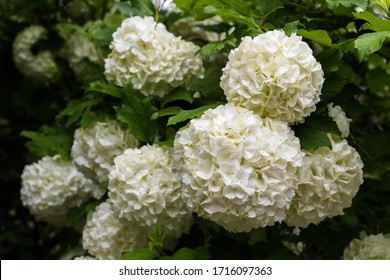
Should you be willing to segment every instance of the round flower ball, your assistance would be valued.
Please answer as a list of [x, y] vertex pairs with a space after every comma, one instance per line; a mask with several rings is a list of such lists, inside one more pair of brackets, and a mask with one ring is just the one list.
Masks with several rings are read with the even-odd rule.
[[130, 130], [116, 120], [110, 119], [96, 122], [93, 126], [85, 128], [79, 128], [75, 131], [71, 154], [76, 165], [87, 177], [91, 178], [104, 185], [107, 185], [109, 172], [114, 163], [114, 158], [118, 155], [122, 154], [125, 149], [132, 147], [136, 147], [140, 144]]
[[59, 154], [52, 157], [46, 156], [37, 162], [29, 165], [26, 165], [21, 176], [21, 200], [23, 205], [29, 209], [31, 214], [38, 220], [44, 221], [57, 226], [62, 226], [67, 225], [66, 216], [70, 208], [79, 206], [85, 201], [92, 197], [99, 198], [104, 194], [104, 190], [91, 180], [86, 178], [74, 165], [70, 160], [63, 159]]
[[358, 152], [354, 148], [349, 145], [345, 139], [336, 141], [330, 134], [329, 136], [333, 148], [323, 147], [311, 152], [308, 152], [304, 158], [304, 164], [299, 170], [300, 182], [291, 206], [287, 213], [286, 223], [290, 226], [300, 227], [304, 228], [311, 224], [317, 224], [328, 218], [343, 214], [343, 209], [351, 206], [352, 200], [358, 192], [360, 186], [363, 182], [363, 163]]
[[287, 211], [295, 194], [298, 182], [297, 170], [302, 164], [303, 153], [300, 148], [300, 142], [286, 123], [268, 118], [262, 119], [251, 111], [229, 103], [206, 111], [200, 118], [191, 120], [189, 126], [177, 133], [174, 143], [174, 158], [176, 162], [178, 173], [185, 185], [184, 192], [184, 197], [188, 206], [201, 217], [211, 220], [222, 226], [228, 231], [237, 232], [247, 232], [253, 229], [272, 225], [285, 219]]
[[113, 40], [110, 45], [112, 51], [105, 60], [105, 75], [107, 80], [114, 83], [119, 86], [129, 85], [130, 84], [136, 89], [146, 96], [152, 95], [161, 97], [167, 94], [173, 89], [180, 86], [189, 87], [191, 82], [203, 74], [204, 70], [201, 55], [195, 55], [200, 48], [193, 43], [185, 41], [178, 37], [167, 31], [165, 26], [161, 23], [156, 23], [152, 17], [143, 17], [136, 16], [124, 20], [120, 26], [113, 35]]
[[[65, 41], [64, 46], [61, 51], [61, 56], [68, 61], [69, 66], [74, 73], [77, 79], [81, 80], [85, 78], [89, 75], [95, 72], [102, 66], [103, 62], [103, 58], [94, 44], [87, 36], [76, 31], [70, 31], [60, 25], [57, 28], [61, 36]], [[87, 27], [93, 23], [89, 22], [83, 27]]]
[[349, 244], [345, 249], [343, 254], [342, 259], [347, 260], [390, 260], [390, 234], [386, 234], [380, 233], [381, 234], [371, 235], [367, 236], [366, 234], [362, 234], [361, 238], [352, 240]]
[[51, 52], [47, 50], [42, 51], [35, 55], [32, 50], [33, 46], [38, 45], [39, 41], [45, 39], [47, 35], [47, 31], [43, 26], [35, 25], [31, 25], [20, 32], [15, 38], [13, 45], [13, 57], [16, 68], [25, 76], [37, 82], [46, 83], [54, 82], [58, 79], [60, 72]]
[[192, 214], [187, 208], [182, 198], [182, 186], [181, 182], [177, 180], [172, 170], [172, 165], [170, 159], [169, 151], [157, 146], [144, 146], [139, 149], [128, 149], [121, 155], [115, 158], [115, 164], [110, 173], [109, 188], [108, 196], [113, 208], [114, 213], [120, 218], [131, 222], [134, 221], [139, 225], [150, 230], [156, 225], [160, 225], [166, 237], [176, 238], [181, 236], [181, 234], [189, 231], [192, 220]]
[[295, 34], [287, 37], [283, 31], [275, 30], [258, 35], [253, 38], [247, 36], [243, 38], [241, 44], [229, 54], [229, 59], [223, 71], [220, 84], [229, 102], [242, 106], [253, 111], [262, 117], [270, 117], [285, 121], [291, 124], [301, 122], [316, 109], [315, 105], [320, 99], [320, 94], [324, 80], [321, 64], [316, 61], [308, 44], [302, 41], [301, 37]]
[[340, 106], [333, 106], [333, 103], [329, 103], [327, 106], [328, 110], [328, 114], [334, 121], [337, 125], [343, 137], [346, 138], [349, 136], [350, 130], [350, 124], [352, 120], [352, 119], [347, 118], [346, 114]]
[[98, 259], [107, 260], [112, 260], [119, 259], [122, 253], [126, 251], [131, 251], [147, 245], [147, 233], [141, 228], [138, 225], [129, 223], [122, 224], [113, 213], [111, 206], [107, 201], [97, 206], [93, 212], [88, 213], [87, 221], [82, 234], [82, 243], [84, 249], [88, 250], [88, 253]]

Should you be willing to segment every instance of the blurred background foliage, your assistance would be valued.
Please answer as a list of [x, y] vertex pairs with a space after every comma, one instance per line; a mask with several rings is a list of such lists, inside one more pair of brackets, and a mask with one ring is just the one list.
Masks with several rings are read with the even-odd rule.
[[[310, 44], [323, 67], [326, 79], [317, 114], [330, 102], [340, 105], [352, 119], [349, 143], [359, 151], [364, 163], [364, 182], [353, 202], [352, 207], [345, 210], [345, 215], [326, 220], [318, 225], [312, 225], [296, 234], [284, 224], [240, 234], [229, 233], [213, 224], [197, 218], [189, 234], [183, 235], [177, 247], [195, 248], [206, 245], [209, 259], [339, 259], [346, 245], [363, 230], [368, 234], [390, 233], [390, 54], [389, 35], [359, 45], [358, 39], [367, 39], [363, 35], [390, 31], [388, 18], [379, 22], [365, 17], [357, 17], [354, 13], [367, 9], [369, 1], [327, 0], [282, 0], [273, 1], [259, 0], [193, 1], [177, 0], [176, 4], [187, 14], [201, 19], [220, 14], [225, 20], [225, 24], [214, 28], [227, 31], [232, 23], [237, 27], [224, 41], [209, 43], [194, 39], [202, 48], [203, 56], [208, 57], [218, 52], [227, 53], [237, 45], [243, 35], [253, 35], [276, 28], [282, 28], [287, 33], [297, 32]], [[20, 201], [20, 175], [25, 165], [33, 162], [46, 153], [68, 152], [71, 144], [73, 131], [81, 121], [88, 122], [88, 114], [84, 113], [92, 108], [98, 112], [108, 111], [116, 101], [114, 89], [103, 83], [92, 83], [104, 79], [101, 66], [96, 66], [96, 71], [83, 79], [78, 79], [60, 55], [54, 56], [61, 71], [61, 78], [55, 83], [40, 83], [25, 77], [15, 68], [12, 52], [12, 45], [16, 35], [25, 28], [33, 24], [41, 25], [48, 29], [48, 36], [33, 51], [38, 52], [44, 49], [57, 54], [65, 42], [57, 33], [55, 26], [62, 24], [70, 29], [83, 30], [100, 49], [103, 55], [107, 54], [112, 32], [128, 14], [157, 15], [145, 1], [73, 0], [0, 0], [0, 138], [0, 185], [2, 189], [0, 208], [0, 256], [4, 259], [51, 259], [66, 258], [70, 252], [80, 245], [80, 234], [71, 228], [58, 229], [34, 219]], [[202, 95], [201, 103], [188, 104], [182, 101], [174, 103], [187, 110], [225, 100], [218, 85], [221, 72], [218, 67], [208, 69], [204, 79], [198, 81], [192, 90]], [[162, 11], [157, 19], [169, 26], [181, 16], [173, 14], [167, 16]], [[302, 253], [298, 256], [285, 246], [286, 242], [292, 244], [305, 243]], [[96, 22], [92, 28], [85, 30], [82, 25], [90, 21]], [[322, 130], [315, 120], [312, 129]], [[159, 104], [161, 110], [166, 104]]]

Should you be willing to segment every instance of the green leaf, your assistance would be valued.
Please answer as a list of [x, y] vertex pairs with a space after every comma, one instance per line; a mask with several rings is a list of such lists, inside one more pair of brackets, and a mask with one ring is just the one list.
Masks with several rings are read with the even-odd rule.
[[385, 40], [390, 38], [390, 31], [382, 31], [378, 32], [372, 33], [367, 33], [360, 36], [355, 40], [354, 47], [358, 50], [358, 54], [359, 60], [360, 62], [364, 60], [367, 56], [381, 49]]
[[271, 0], [273, 1], [267, 0], [259, 0], [255, 2], [256, 6], [255, 7], [256, 11], [258, 11], [261, 16], [267, 16], [275, 11], [284, 7], [283, 2], [279, 0]]
[[327, 6], [328, 4], [329, 9], [334, 9], [341, 5], [345, 7], [355, 7], [357, 6], [361, 8], [366, 8], [367, 4], [367, 0], [326, 0]]
[[66, 127], [69, 127], [79, 121], [88, 110], [102, 101], [102, 98], [98, 97], [100, 98], [93, 98], [85, 100], [72, 100], [68, 103], [67, 107], [56, 116], [56, 121], [59, 122], [65, 118], [67, 117], [68, 118], [65, 124]]
[[68, 158], [73, 141], [73, 135], [67, 130], [63, 128], [59, 127], [50, 127], [45, 125], [40, 128], [39, 132], [33, 131], [22, 131], [20, 135], [31, 140], [26, 144], [26, 145], [30, 152], [38, 157], [42, 157], [48, 155], [52, 156], [58, 154]]
[[116, 31], [119, 26], [119, 24], [115, 25], [108, 25], [104, 23], [100, 22], [96, 22], [96, 23], [91, 25], [88, 29], [89, 36], [92, 40], [93, 41], [100, 46], [104, 47], [108, 47], [112, 41], [112, 34]]
[[193, 14], [200, 14], [204, 12], [203, 9], [208, 6], [215, 6], [218, 10], [229, 9], [235, 12], [235, 14], [239, 14], [248, 16], [251, 12], [249, 6], [244, 1], [240, 0], [173, 0], [173, 1], [177, 7], [186, 12], [189, 12]]
[[94, 81], [90, 83], [88, 87], [86, 88], [86, 92], [96, 92], [101, 93], [119, 98], [120, 98], [122, 94], [122, 90], [116, 86], [111, 84], [109, 84], [101, 80], [97, 80], [99, 81]]
[[163, 244], [165, 239], [165, 235], [160, 225], [155, 225], [151, 231], [149, 231], [148, 235], [150, 242], [148, 243], [149, 247], [150, 251], [151, 250], [156, 247], [159, 248], [163, 248]]
[[331, 133], [339, 135], [340, 133], [336, 124], [330, 117], [326, 116], [313, 116], [306, 119], [304, 123], [293, 127], [295, 134], [300, 140], [301, 148], [305, 150], [314, 150], [324, 146], [331, 148], [331, 143], [327, 136], [328, 133]]
[[152, 260], [157, 258], [158, 257], [157, 253], [153, 250], [151, 250], [148, 248], [140, 248], [133, 251], [123, 253], [120, 259], [123, 260]]
[[204, 78], [200, 78], [194, 81], [190, 90], [194, 92], [199, 92], [206, 100], [213, 101], [217, 101], [226, 102], [226, 97], [223, 91], [220, 86], [220, 79], [222, 75], [222, 68], [212, 67], [208, 69], [204, 74]]
[[292, 34], [297, 32], [298, 28], [299, 25], [303, 26], [302, 25], [299, 21], [300, 20], [296, 20], [296, 21], [291, 22], [284, 25], [283, 30], [287, 36], [291, 36]]
[[297, 34], [302, 36], [304, 38], [323, 45], [328, 47], [332, 46], [332, 41], [328, 34], [325, 30], [319, 30], [307, 31], [304, 29], [299, 29], [297, 32]]
[[148, 0], [130, 0], [131, 5], [133, 9], [131, 10], [133, 11], [132, 15], [145, 16], [155, 16], [153, 15], [157, 12], [156, 11], [155, 7], [152, 1]]
[[354, 17], [358, 19], [366, 20], [368, 23], [362, 26], [363, 29], [368, 29], [379, 32], [380, 31], [390, 31], [390, 21], [388, 20], [379, 19], [378, 17], [366, 11], [354, 14]]
[[176, 115], [169, 118], [168, 121], [167, 125], [173, 125], [186, 120], [191, 119], [198, 117], [203, 114], [206, 110], [213, 108], [214, 108], [219, 105], [218, 103], [216, 104], [210, 104], [191, 110], [182, 110]]
[[67, 220], [72, 224], [73, 224], [85, 217], [88, 213], [88, 212], [92, 211], [101, 203], [107, 199], [104, 195], [103, 197], [97, 200], [97, 199], [92, 198], [88, 200], [83, 203], [78, 207], [74, 207], [70, 209], [67, 215]]
[[189, 103], [192, 103], [193, 100], [191, 92], [183, 88], [176, 88], [174, 91], [165, 96], [161, 103], [161, 106], [165, 106], [167, 104], [171, 102], [180, 100], [185, 101]]
[[205, 56], [206, 60], [210, 60], [208, 59], [213, 55], [217, 53], [225, 47], [225, 44], [222, 42], [210, 42], [200, 48], [200, 52]]
[[171, 115], [175, 115], [179, 113], [180, 113], [181, 109], [180, 107], [176, 106], [173, 107], [165, 108], [159, 111], [154, 113], [151, 117], [152, 120], [154, 120], [158, 118]]
[[203, 12], [206, 15], [218, 15], [222, 17], [231, 19], [232, 20], [236, 20], [237, 22], [245, 24], [252, 27], [257, 27], [253, 17], [251, 16], [245, 16], [242, 14], [236, 11], [229, 8], [226, 9], [222, 8], [218, 8], [214, 6], [208, 6], [204, 7]]
[[342, 61], [343, 55], [342, 51], [338, 49], [334, 48], [330, 48], [320, 53], [320, 54], [317, 58], [321, 65], [322, 66], [322, 70], [326, 73], [336, 72], [338, 70], [344, 65], [344, 62]]
[[117, 117], [121, 122], [126, 123], [135, 137], [141, 141], [148, 143], [153, 143], [158, 129], [157, 122], [151, 118], [153, 114], [158, 110], [153, 106], [151, 98], [148, 97], [141, 100], [137, 96], [135, 91], [131, 88], [125, 87], [124, 90], [124, 101], [121, 106], [116, 108], [116, 113]]
[[340, 75], [335, 74], [330, 76], [329, 76], [325, 79], [321, 93], [320, 97], [322, 102], [323, 101], [328, 100], [334, 97], [339, 93], [341, 92], [344, 87], [348, 82], [348, 78], [344, 77]]

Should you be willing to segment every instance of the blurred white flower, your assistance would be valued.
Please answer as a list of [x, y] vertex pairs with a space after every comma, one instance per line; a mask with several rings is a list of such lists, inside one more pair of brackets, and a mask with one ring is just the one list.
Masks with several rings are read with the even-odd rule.
[[96, 209], [88, 214], [87, 221], [82, 234], [82, 241], [84, 249], [88, 250], [89, 254], [94, 255], [97, 259], [110, 260], [119, 259], [122, 253], [126, 251], [131, 251], [146, 245], [147, 241], [147, 233], [136, 224], [128, 223], [122, 224], [113, 213], [111, 206], [107, 201], [97, 206]]
[[367, 10], [380, 18], [380, 19], [389, 20], [390, 5], [389, 1], [385, 0], [370, 0], [368, 6], [367, 5]]
[[58, 28], [61, 35], [65, 40], [64, 46], [61, 52], [62, 57], [68, 61], [70, 67], [73, 71], [76, 77], [81, 80], [94, 71], [101, 65], [103, 65], [103, 59], [95, 46], [91, 40], [85, 35], [76, 31], [70, 32], [67, 30], [63, 30], [60, 25]]
[[43, 26], [31, 25], [20, 32], [15, 38], [13, 45], [13, 58], [17, 69], [26, 77], [39, 82], [46, 83], [55, 82], [58, 78], [60, 74], [58, 67], [51, 52], [47, 50], [42, 51], [35, 55], [32, 51], [32, 47], [38, 44], [39, 41], [46, 38], [47, 34], [47, 30]]
[[170, 27], [171, 32], [178, 36], [180, 36], [188, 40], [193, 40], [200, 39], [209, 42], [215, 42], [220, 41], [225, 39], [226, 37], [225, 33], [220, 33], [213, 31], [207, 29], [207, 27], [214, 26], [222, 23], [222, 18], [218, 16], [216, 16], [200, 21], [198, 21], [188, 17], [183, 17], [173, 23]]
[[169, 10], [176, 6], [173, 2], [172, 0], [152, 0], [153, 4], [155, 5], [157, 9], [164, 10]]
[[81, 256], [74, 258], [74, 260], [96, 260], [96, 258], [89, 256]]
[[297, 170], [302, 164], [303, 153], [301, 152], [299, 140], [285, 122], [268, 118], [262, 119], [251, 111], [229, 103], [207, 111], [198, 119], [191, 120], [190, 125], [177, 133], [174, 144], [174, 157], [181, 180], [185, 183], [184, 195], [187, 205], [201, 217], [212, 220], [221, 225], [228, 231], [241, 232], [272, 225], [285, 219], [286, 211], [289, 207], [294, 196], [298, 181]]
[[319, 96], [324, 79], [321, 65], [316, 61], [308, 44], [302, 41], [301, 37], [294, 34], [289, 37], [285, 35], [283, 31], [274, 30], [257, 36], [253, 38], [244, 37], [240, 45], [229, 54], [229, 60], [223, 71], [220, 85], [224, 92], [228, 101], [251, 110], [262, 117], [270, 117], [285, 121], [289, 123], [303, 122], [304, 118], [316, 109], [315, 104], [320, 100]]
[[346, 114], [340, 106], [333, 106], [333, 103], [329, 103], [327, 106], [329, 115], [336, 123], [343, 137], [346, 138], [349, 136], [350, 131], [349, 126], [352, 119], [347, 118]]
[[29, 165], [26, 165], [21, 176], [21, 198], [22, 204], [28, 208], [33, 216], [38, 220], [45, 221], [56, 226], [62, 226], [67, 225], [66, 216], [70, 208], [77, 207], [90, 198], [99, 198], [104, 194], [104, 190], [99, 186], [93, 183], [93, 181], [86, 178], [73, 164], [70, 160], [64, 160], [61, 156], [57, 155], [53, 157], [46, 156], [37, 162]]
[[367, 236], [364, 232], [359, 239], [355, 239], [351, 241], [349, 245], [345, 248], [344, 253], [342, 259], [347, 260], [390, 260], [390, 234], [383, 234], [383, 233]]
[[304, 164], [299, 170], [300, 182], [291, 206], [287, 213], [286, 223], [290, 226], [301, 227], [305, 228], [310, 224], [317, 224], [329, 217], [329, 218], [343, 214], [343, 209], [351, 206], [352, 200], [358, 191], [360, 186], [363, 182], [363, 163], [358, 152], [344, 140], [336, 141], [329, 134], [329, 139], [331, 140], [332, 148], [322, 147], [312, 152], [308, 152], [304, 158]]
[[112, 204], [113, 210], [119, 218], [136, 222], [137, 224], [150, 230], [156, 225], [160, 225], [164, 233], [168, 237], [179, 237], [183, 232], [188, 232], [191, 225], [192, 217], [192, 213], [187, 208], [182, 198], [182, 185], [176, 178], [172, 171], [170, 160], [169, 152], [157, 146], [144, 146], [140, 149], [128, 149], [121, 155], [115, 158], [115, 165], [110, 172], [109, 191], [108, 195]]
[[114, 83], [119, 86], [131, 84], [134, 88], [141, 91], [145, 96], [154, 95], [161, 97], [167, 94], [173, 89], [180, 86], [189, 87], [192, 81], [202, 75], [204, 70], [201, 56], [194, 54], [200, 49], [194, 43], [187, 42], [167, 31], [165, 26], [161, 23], [156, 23], [152, 17], [143, 17], [136, 16], [124, 20], [120, 26], [113, 35], [113, 40], [110, 45], [112, 51], [105, 60], [105, 75], [107, 80]]
[[118, 155], [122, 154], [125, 149], [132, 147], [137, 147], [139, 143], [130, 130], [116, 120], [108, 119], [104, 121], [98, 121], [91, 127], [76, 129], [71, 154], [76, 165], [86, 176], [95, 180], [102, 184], [107, 184], [109, 172], [114, 163], [114, 158]]

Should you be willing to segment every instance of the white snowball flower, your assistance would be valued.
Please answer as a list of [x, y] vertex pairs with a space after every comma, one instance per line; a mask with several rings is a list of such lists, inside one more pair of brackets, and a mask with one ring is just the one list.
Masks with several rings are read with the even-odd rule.
[[122, 154], [125, 149], [132, 147], [137, 147], [139, 143], [130, 130], [116, 120], [106, 119], [108, 120], [96, 122], [92, 127], [80, 128], [75, 131], [73, 145], [71, 150], [71, 154], [76, 165], [84, 174], [102, 184], [106, 185], [108, 182], [108, 175], [111, 168], [114, 163], [114, 158], [118, 155]]
[[229, 103], [206, 111], [200, 118], [191, 120], [190, 125], [177, 133], [174, 143], [174, 158], [177, 163], [177, 168], [185, 184], [184, 195], [187, 205], [201, 217], [212, 220], [221, 225], [228, 231], [241, 232], [272, 225], [285, 219], [285, 212], [289, 207], [294, 196], [298, 181], [296, 171], [302, 164], [303, 151], [301, 153], [299, 140], [285, 122], [268, 118], [262, 119], [251, 111]]
[[218, 16], [216, 16], [200, 21], [198, 21], [188, 17], [184, 17], [174, 22], [170, 27], [171, 32], [178, 36], [180, 36], [188, 40], [192, 39], [199, 39], [210, 42], [215, 42], [220, 41], [225, 39], [226, 37], [225, 33], [220, 33], [212, 31], [206, 30], [205, 27], [217, 25], [222, 23], [222, 18]]
[[348, 118], [343, 110], [340, 106], [333, 106], [333, 103], [329, 103], [327, 106], [329, 115], [336, 123], [343, 137], [346, 138], [349, 136], [350, 131], [349, 126], [352, 119]]
[[65, 40], [64, 47], [62, 51], [62, 55], [68, 62], [70, 67], [73, 71], [78, 79], [82, 79], [87, 75], [92, 73], [98, 66], [103, 64], [103, 59], [95, 46], [91, 40], [83, 34], [76, 32], [67, 32], [67, 30], [61, 30], [61, 26], [59, 26], [59, 31], [62, 36]]
[[20, 32], [15, 38], [13, 45], [13, 59], [17, 68], [24, 76], [43, 83], [55, 82], [59, 76], [59, 70], [52, 53], [47, 50], [42, 51], [37, 54], [33, 54], [32, 49], [33, 46], [46, 37], [47, 31], [44, 27], [36, 25], [31, 25]]
[[310, 223], [317, 224], [326, 219], [343, 214], [343, 209], [351, 206], [352, 200], [359, 190], [359, 186], [363, 183], [363, 163], [358, 152], [354, 148], [349, 145], [345, 139], [338, 141], [334, 140], [329, 134], [329, 139], [331, 140], [332, 148], [322, 147], [312, 152], [308, 152], [304, 158], [304, 163], [301, 169], [299, 170], [300, 182], [291, 206], [287, 213], [286, 223], [290, 226], [301, 227], [306, 228]]
[[349, 245], [345, 248], [344, 253], [342, 258], [345, 260], [390, 260], [390, 234], [384, 234], [382, 233], [368, 236], [364, 233], [365, 234], [361, 234], [361, 238], [352, 240]]
[[118, 217], [130, 221], [135, 221], [137, 224], [150, 230], [156, 225], [160, 225], [166, 236], [174, 238], [179, 237], [184, 232], [188, 232], [191, 225], [192, 212], [188, 210], [182, 198], [182, 184], [176, 178], [171, 165], [169, 152], [157, 146], [144, 146], [140, 149], [128, 149], [121, 155], [115, 158], [115, 165], [110, 172], [109, 191], [108, 195], [112, 204], [113, 210]]
[[244, 37], [240, 45], [229, 54], [229, 60], [223, 71], [220, 84], [226, 96], [228, 101], [254, 111], [262, 117], [269, 117], [274, 118], [292, 123], [303, 122], [304, 118], [316, 109], [315, 104], [320, 100], [319, 96], [324, 79], [321, 65], [316, 61], [308, 44], [302, 41], [301, 37], [295, 34], [289, 37], [285, 35], [283, 31], [274, 30], [257, 36], [253, 38]]
[[62, 226], [67, 224], [66, 217], [69, 209], [75, 207], [79, 206], [85, 201], [92, 197], [99, 198], [103, 195], [104, 190], [85, 177], [73, 164], [70, 160], [64, 160], [61, 156], [57, 155], [53, 157], [46, 156], [37, 162], [29, 165], [26, 165], [21, 176], [21, 198], [22, 204], [30, 210], [31, 214], [35, 216], [37, 220], [42, 220], [57, 226]]
[[82, 234], [82, 241], [84, 249], [88, 250], [89, 253], [98, 259], [109, 260], [119, 259], [122, 253], [126, 251], [131, 251], [146, 245], [147, 241], [147, 233], [137, 225], [129, 223], [123, 224], [117, 219], [112, 210], [110, 203], [104, 202], [97, 206], [96, 209], [88, 214], [87, 221]]
[[96, 260], [96, 258], [89, 256], [81, 256], [74, 258], [74, 260]]
[[377, 16], [381, 19], [385, 20], [389, 20], [390, 4], [388, 1], [384, 0], [370, 0], [368, 5], [367, 10]]
[[119, 86], [130, 84], [136, 89], [141, 91], [145, 96], [154, 95], [161, 97], [169, 93], [173, 88], [181, 86], [188, 87], [194, 79], [202, 75], [204, 70], [201, 55], [194, 55], [200, 48], [194, 44], [187, 42], [167, 31], [165, 26], [161, 23], [156, 23], [152, 17], [147, 17], [143, 18], [136, 16], [127, 19], [123, 21], [121, 26], [113, 33], [113, 40], [110, 45], [112, 51], [105, 60], [105, 75], [107, 80], [114, 83]]

